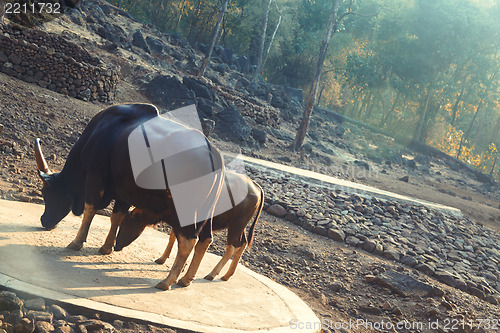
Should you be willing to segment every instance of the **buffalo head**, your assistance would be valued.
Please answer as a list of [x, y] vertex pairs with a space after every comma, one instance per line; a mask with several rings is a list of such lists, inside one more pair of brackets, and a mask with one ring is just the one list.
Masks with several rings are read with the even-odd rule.
[[156, 220], [152, 214], [148, 213], [137, 208], [128, 213], [121, 222], [119, 231], [116, 240], [115, 251], [120, 251], [131, 243], [140, 236], [146, 227], [146, 226], [154, 224]]
[[41, 218], [41, 222], [43, 227], [49, 230], [54, 229], [57, 225], [71, 210], [71, 198], [67, 191], [63, 181], [58, 177], [59, 173], [52, 173], [49, 168], [42, 152], [39, 139], [37, 137], [35, 145], [35, 156], [39, 175], [43, 183], [42, 192], [45, 204], [45, 210]]

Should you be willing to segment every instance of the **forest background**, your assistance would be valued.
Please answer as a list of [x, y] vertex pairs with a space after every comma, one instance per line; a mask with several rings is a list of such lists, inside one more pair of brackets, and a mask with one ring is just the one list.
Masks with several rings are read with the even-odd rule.
[[[335, 29], [323, 64], [315, 104], [384, 130], [394, 137], [426, 143], [500, 180], [500, 72], [500, 0], [340, 0]], [[247, 55], [252, 65], [258, 64], [259, 51], [263, 49], [264, 64], [258, 78], [273, 84], [288, 85], [309, 92], [334, 0], [230, 0], [217, 36], [216, 44], [229, 48], [235, 53]], [[224, 0], [110, 0], [109, 2], [124, 9], [139, 21], [153, 25], [162, 32], [177, 33], [197, 48], [200, 44], [209, 44]], [[265, 31], [265, 44], [260, 42]]]

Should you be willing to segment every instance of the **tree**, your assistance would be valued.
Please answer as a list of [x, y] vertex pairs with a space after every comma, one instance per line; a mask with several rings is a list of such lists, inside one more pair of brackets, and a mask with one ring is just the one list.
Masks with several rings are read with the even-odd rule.
[[259, 74], [262, 70], [263, 62], [263, 55], [265, 42], [268, 23], [269, 12], [270, 10], [272, 0], [266, 0], [267, 4], [265, 12], [264, 17], [260, 42], [258, 53], [257, 64], [254, 72], [251, 79], [251, 82], [254, 82]]
[[276, 5], [277, 10], [279, 14], [279, 16], [278, 21], [271, 37], [266, 51], [264, 55], [264, 57], [262, 61], [261, 70], [265, 65], [272, 46], [273, 42], [275, 39], [277, 33], [282, 21], [282, 13], [277, 4]]
[[315, 73], [307, 100], [302, 120], [298, 129], [291, 149], [295, 151], [301, 147], [304, 141], [307, 131], [310, 119], [311, 112], [314, 105], [322, 69], [331, 37], [338, 23], [337, 20], [337, 16], [340, 0], [334, 0], [331, 11], [324, 38], [320, 50]]
[[206, 55], [204, 59], [203, 60], [201, 68], [199, 69], [198, 76], [200, 77], [204, 75], [207, 66], [214, 48], [218, 35], [221, 23], [223, 19], [227, 9], [227, 5], [229, 1], [230, 0], [223, 0], [222, 4], [219, 8], [219, 13], [215, 28], [214, 29], [210, 45]]
[[326, 55], [331, 37], [336, 31], [341, 21], [350, 14], [354, 14], [362, 16], [374, 16], [378, 15], [383, 7], [375, 14], [365, 15], [357, 14], [352, 11], [353, 0], [350, 1], [347, 11], [345, 12], [337, 19], [338, 10], [340, 4], [340, 0], [334, 0], [332, 6], [324, 37], [321, 46], [316, 66], [316, 70], [315, 72], [306, 104], [303, 117], [298, 129], [293, 143], [291, 147], [294, 151], [298, 150], [303, 144], [307, 131], [313, 106], [314, 106], [321, 74]]

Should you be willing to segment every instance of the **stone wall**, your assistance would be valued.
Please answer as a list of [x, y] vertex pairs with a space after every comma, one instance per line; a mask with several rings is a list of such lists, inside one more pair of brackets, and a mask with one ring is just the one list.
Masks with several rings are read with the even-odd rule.
[[40, 30], [28, 29], [18, 32], [7, 31], [0, 27], [0, 71], [24, 81], [37, 84], [42, 87], [67, 95], [84, 100], [97, 100], [103, 102], [109, 101], [113, 98], [119, 76], [116, 70], [105, 65], [97, 58], [92, 56], [83, 48], [57, 35], [44, 32]]

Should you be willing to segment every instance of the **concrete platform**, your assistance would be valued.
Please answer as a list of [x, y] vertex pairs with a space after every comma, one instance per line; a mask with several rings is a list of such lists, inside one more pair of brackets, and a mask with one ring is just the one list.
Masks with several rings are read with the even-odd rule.
[[[106, 256], [97, 253], [109, 228], [109, 217], [96, 216], [90, 230], [88, 242], [79, 253], [65, 248], [73, 238], [80, 224], [80, 217], [68, 216], [53, 231], [46, 231], [41, 227], [40, 220], [44, 207], [39, 205], [0, 200], [0, 284], [12, 289], [26, 292], [57, 301], [126, 317], [198, 332], [316, 332], [320, 329], [297, 330], [290, 327], [290, 321], [304, 323], [304, 327], [319, 327], [319, 320], [303, 301], [286, 288], [240, 265], [230, 281], [196, 279], [191, 286], [184, 288], [174, 286], [171, 291], [161, 291], [154, 288], [155, 283], [166, 277], [174, 259], [169, 259], [165, 265], [158, 265], [153, 262], [163, 252], [168, 239], [167, 235], [148, 228], [138, 240], [122, 251]], [[210, 271], [219, 259], [217, 255], [207, 254], [197, 276], [202, 277]]]

